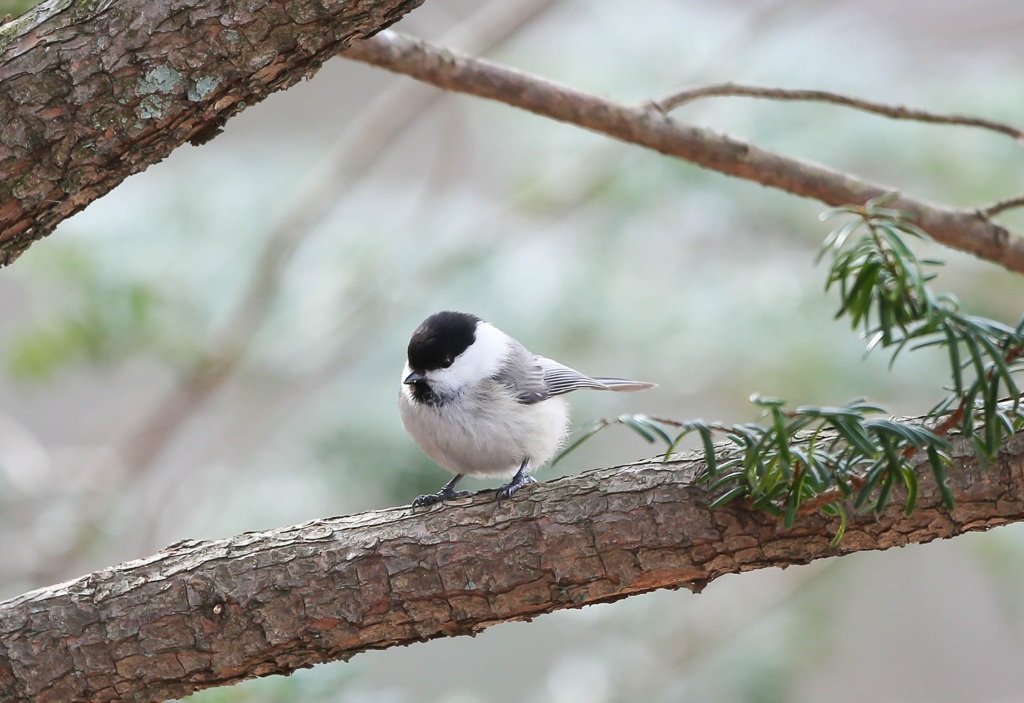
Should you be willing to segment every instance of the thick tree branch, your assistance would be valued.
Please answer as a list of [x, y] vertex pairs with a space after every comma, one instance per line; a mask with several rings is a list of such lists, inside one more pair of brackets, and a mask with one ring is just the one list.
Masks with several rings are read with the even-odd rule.
[[162, 159], [187, 140], [199, 144], [215, 135], [227, 119], [253, 103], [316, 72], [324, 60], [340, 52], [351, 43], [393, 23], [423, 0], [254, 0], [242, 4], [223, 0], [125, 0], [116, 3], [48, 0], [21, 17], [0, 27], [0, 248], [0, 266], [11, 262], [38, 238], [131, 175]]
[[206, 688], [348, 658], [360, 652], [441, 637], [475, 633], [492, 625], [664, 588], [699, 590], [722, 574], [798, 564], [847, 553], [921, 543], [1024, 519], [1024, 440], [1012, 437], [986, 471], [980, 468], [968, 446], [956, 446], [949, 482], [958, 503], [949, 515], [932, 480], [922, 479], [917, 509], [907, 517], [897, 499], [880, 515], [854, 515], [839, 546], [829, 547], [834, 524], [821, 515], [805, 516], [789, 531], [772, 517], [733, 505], [710, 511], [708, 494], [693, 482], [702, 465], [693, 455], [670, 463], [651, 462], [599, 470], [529, 488], [500, 504], [487, 495], [419, 513], [401, 508], [325, 520], [213, 542], [181, 542], [147, 559], [131, 562], [0, 603], [0, 702], [163, 700]]
[[[868, 182], [814, 163], [787, 157], [720, 133], [678, 122], [650, 104], [639, 106], [626, 105], [557, 84], [526, 73], [452, 51], [388, 30], [369, 40], [354, 45], [344, 53], [346, 57], [398, 72], [447, 90], [470, 94], [504, 103], [658, 151], [731, 176], [746, 179], [833, 206], [861, 203], [897, 191], [891, 187]], [[938, 241], [999, 264], [1011, 270], [1024, 273], [1024, 239], [992, 221], [975, 209], [954, 209], [901, 195], [892, 202], [892, 207], [912, 212], [918, 225]]]

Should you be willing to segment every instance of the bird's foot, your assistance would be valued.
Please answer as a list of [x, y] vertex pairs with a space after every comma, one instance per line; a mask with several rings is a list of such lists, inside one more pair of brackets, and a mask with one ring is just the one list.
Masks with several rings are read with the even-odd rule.
[[436, 493], [421, 495], [416, 498], [412, 503], [413, 508], [423, 507], [432, 505], [446, 501], [475, 495], [478, 491], [470, 490], [466, 490], [456, 491], [449, 486], [446, 486]]
[[524, 486], [537, 483], [536, 479], [531, 476], [524, 475], [520, 471], [509, 483], [504, 485], [497, 489], [497, 499], [500, 500], [509, 498], [517, 491]]

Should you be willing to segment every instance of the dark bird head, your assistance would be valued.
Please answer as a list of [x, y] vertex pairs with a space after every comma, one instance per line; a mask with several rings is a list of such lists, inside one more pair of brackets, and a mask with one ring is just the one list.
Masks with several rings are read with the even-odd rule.
[[451, 311], [444, 311], [430, 315], [414, 332], [407, 347], [407, 363], [403, 383], [409, 385], [414, 397], [422, 401], [431, 402], [436, 400], [436, 394], [448, 395], [459, 392], [464, 384], [473, 379], [466, 376], [480, 364], [472, 363], [472, 354], [465, 354], [476, 341], [478, 325], [484, 322], [474, 315]]
[[454, 362], [476, 340], [476, 327], [481, 320], [475, 316], [465, 313], [449, 311], [443, 311], [430, 316], [414, 331], [407, 349], [407, 357], [410, 370], [423, 376], [428, 372], [451, 367]]

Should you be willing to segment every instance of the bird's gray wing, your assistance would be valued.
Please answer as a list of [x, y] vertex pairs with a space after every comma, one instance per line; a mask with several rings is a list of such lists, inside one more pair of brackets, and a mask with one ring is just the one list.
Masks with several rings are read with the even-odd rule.
[[510, 388], [520, 403], [531, 404], [544, 400], [552, 396], [559, 395], [582, 389], [591, 389], [617, 391], [630, 391], [651, 388], [653, 384], [617, 378], [590, 377], [551, 359], [533, 354], [521, 347], [510, 354], [505, 366], [494, 378]]
[[518, 402], [524, 404], [532, 404], [546, 399], [551, 395], [545, 382], [544, 370], [537, 362], [537, 358], [518, 342], [513, 341], [508, 351], [508, 355], [498, 372], [493, 376], [493, 380], [507, 387], [515, 397]]

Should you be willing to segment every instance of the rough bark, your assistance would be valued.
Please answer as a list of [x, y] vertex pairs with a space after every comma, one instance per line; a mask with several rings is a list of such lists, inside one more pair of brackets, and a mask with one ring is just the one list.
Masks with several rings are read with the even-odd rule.
[[214, 136], [228, 118], [270, 94], [315, 73], [323, 62], [352, 43], [391, 24], [423, 0], [142, 0], [98, 1], [49, 0], [0, 30], [0, 266], [11, 262], [35, 240], [46, 235], [61, 221], [112, 189], [126, 177], [158, 162], [187, 140], [198, 144]]
[[[674, 120], [654, 105], [627, 105], [558, 84], [536, 76], [447, 49], [390, 30], [352, 47], [344, 56], [409, 76], [446, 90], [465, 93], [500, 102], [692, 162], [698, 166], [816, 200], [831, 206], [859, 204], [880, 196], [898, 193], [898, 189], [864, 180], [814, 163], [781, 155], [730, 136]], [[1024, 239], [989, 219], [984, 212], [973, 209], [955, 209], [900, 194], [891, 205], [914, 214], [917, 224], [939, 242], [1002, 265], [1011, 271], [1024, 272]]]
[[600, 470], [531, 487], [500, 504], [487, 495], [420, 512], [399, 508], [325, 520], [218, 541], [178, 543], [147, 559], [131, 562], [0, 603], [0, 701], [158, 701], [248, 678], [288, 672], [320, 662], [350, 658], [356, 653], [440, 637], [474, 633], [501, 621], [528, 619], [551, 611], [610, 601], [660, 588], [699, 590], [721, 574], [798, 564], [852, 552], [921, 543], [1024, 519], [1024, 438], [1011, 438], [988, 470], [982, 470], [966, 447], [958, 447], [949, 480], [958, 504], [951, 515], [943, 507], [934, 483], [924, 477], [917, 509], [907, 517], [896, 499], [881, 515], [856, 515], [838, 548], [829, 546], [835, 524], [823, 516], [805, 516], [789, 531], [773, 518], [733, 505], [710, 511], [708, 494], [693, 481], [702, 464], [694, 456], [667, 463], [651, 462]]

